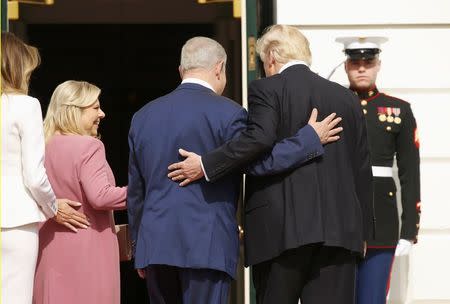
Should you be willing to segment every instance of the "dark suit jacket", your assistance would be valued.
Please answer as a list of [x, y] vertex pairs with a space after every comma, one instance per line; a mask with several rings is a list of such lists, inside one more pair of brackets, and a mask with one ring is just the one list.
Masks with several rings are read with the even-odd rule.
[[[242, 107], [230, 100], [198, 84], [187, 83], [181, 85], [171, 93], [147, 104], [134, 115], [129, 134], [130, 157], [129, 168], [129, 179], [127, 205], [131, 237], [136, 244], [135, 255], [135, 268], [143, 268], [152, 264], [161, 264], [189, 268], [214, 269], [224, 271], [234, 278], [238, 256], [238, 230], [235, 216], [241, 178], [240, 174], [230, 175], [213, 184], [202, 180], [185, 187], [181, 187], [167, 177], [167, 167], [172, 163], [179, 161], [178, 149], [183, 148], [201, 155], [220, 146], [238, 135], [246, 127], [247, 113]], [[278, 144], [272, 154], [267, 156], [253, 168], [255, 174], [268, 173], [273, 174], [288, 167], [305, 161], [323, 152], [319, 139], [310, 126], [295, 133], [295, 137]], [[286, 160], [284, 156], [287, 150], [296, 156]]]
[[342, 125], [344, 129], [338, 142], [326, 145], [324, 155], [297, 168], [278, 175], [263, 177], [248, 177], [246, 187], [245, 224], [246, 265], [252, 265], [275, 257], [288, 249], [311, 243], [324, 243], [325, 245], [343, 247], [355, 252], [362, 252], [363, 240], [367, 240], [373, 231], [372, 179], [364, 118], [358, 99], [350, 90], [324, 79], [312, 72], [304, 65], [295, 65], [274, 76], [252, 82], [249, 87], [249, 116], [247, 129], [238, 138], [202, 157], [203, 163], [207, 175], [213, 181], [244, 165], [272, 147], [275, 142], [292, 135], [302, 126], [306, 124], [313, 107], [319, 108], [320, 119], [333, 112], [343, 118]]

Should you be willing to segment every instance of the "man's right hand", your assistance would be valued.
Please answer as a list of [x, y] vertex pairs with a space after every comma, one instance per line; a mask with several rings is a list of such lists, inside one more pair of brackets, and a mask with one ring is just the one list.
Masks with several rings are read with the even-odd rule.
[[73, 207], [78, 207], [82, 205], [78, 202], [73, 201], [66, 199], [57, 199], [56, 201], [58, 206], [58, 210], [56, 216], [55, 214], [54, 220], [58, 223], [66, 227], [75, 232], [77, 232], [76, 227], [86, 229], [90, 224], [86, 216], [86, 215], [75, 210]]
[[338, 123], [342, 121], [341, 117], [334, 118], [336, 117], [336, 113], [332, 113], [323, 120], [319, 122], [317, 120], [318, 112], [316, 108], [314, 108], [309, 119], [308, 124], [311, 125], [319, 137], [322, 144], [324, 145], [336, 141], [340, 138], [337, 134], [341, 132], [344, 128], [340, 127], [335, 128]]
[[182, 157], [186, 158], [181, 162], [171, 164], [168, 168], [169, 172], [168, 177], [172, 179], [172, 181], [178, 181], [180, 186], [186, 186], [192, 182], [204, 177], [204, 173], [201, 166], [201, 157], [195, 153], [179, 149], [179, 153]]

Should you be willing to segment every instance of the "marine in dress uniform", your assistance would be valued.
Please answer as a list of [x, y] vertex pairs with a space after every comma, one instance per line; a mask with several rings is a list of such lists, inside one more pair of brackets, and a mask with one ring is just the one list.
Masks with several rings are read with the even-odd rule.
[[[420, 196], [419, 141], [415, 119], [409, 103], [378, 91], [375, 82], [380, 65], [379, 56], [381, 43], [388, 40], [383, 37], [342, 37], [335, 40], [344, 44], [344, 51], [347, 57], [345, 67], [350, 83], [350, 88], [359, 97], [366, 119], [374, 182], [374, 204], [376, 227], [373, 239], [369, 240], [367, 253], [365, 260], [361, 262], [358, 269], [357, 298], [357, 304], [384, 304], [388, 293], [390, 275], [394, 256], [407, 255], [413, 243], [417, 242], [420, 214]], [[397, 190], [394, 181], [392, 168], [395, 156], [396, 157], [401, 190], [402, 215], [399, 224], [396, 196]]]

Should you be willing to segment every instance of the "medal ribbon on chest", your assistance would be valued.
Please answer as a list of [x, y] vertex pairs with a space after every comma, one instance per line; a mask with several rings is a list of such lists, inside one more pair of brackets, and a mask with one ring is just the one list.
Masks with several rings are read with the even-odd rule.
[[393, 113], [395, 117], [394, 119], [394, 123], [396, 124], [400, 124], [402, 120], [401, 119], [399, 116], [400, 116], [401, 110], [400, 108], [393, 108]]
[[377, 107], [378, 111], [378, 119], [382, 122], [386, 121], [387, 118], [386, 113], [387, 112], [386, 107]]
[[393, 108], [389, 107], [387, 107], [386, 110], [388, 116], [387, 117], [387, 121], [390, 123], [394, 122], [394, 117], [391, 115], [394, 113], [392, 113]]

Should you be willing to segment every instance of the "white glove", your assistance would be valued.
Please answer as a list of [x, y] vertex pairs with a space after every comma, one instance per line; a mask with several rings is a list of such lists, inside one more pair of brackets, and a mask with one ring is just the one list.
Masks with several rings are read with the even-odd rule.
[[400, 239], [397, 244], [395, 252], [395, 256], [403, 256], [408, 255], [413, 245], [413, 241], [402, 239]]

